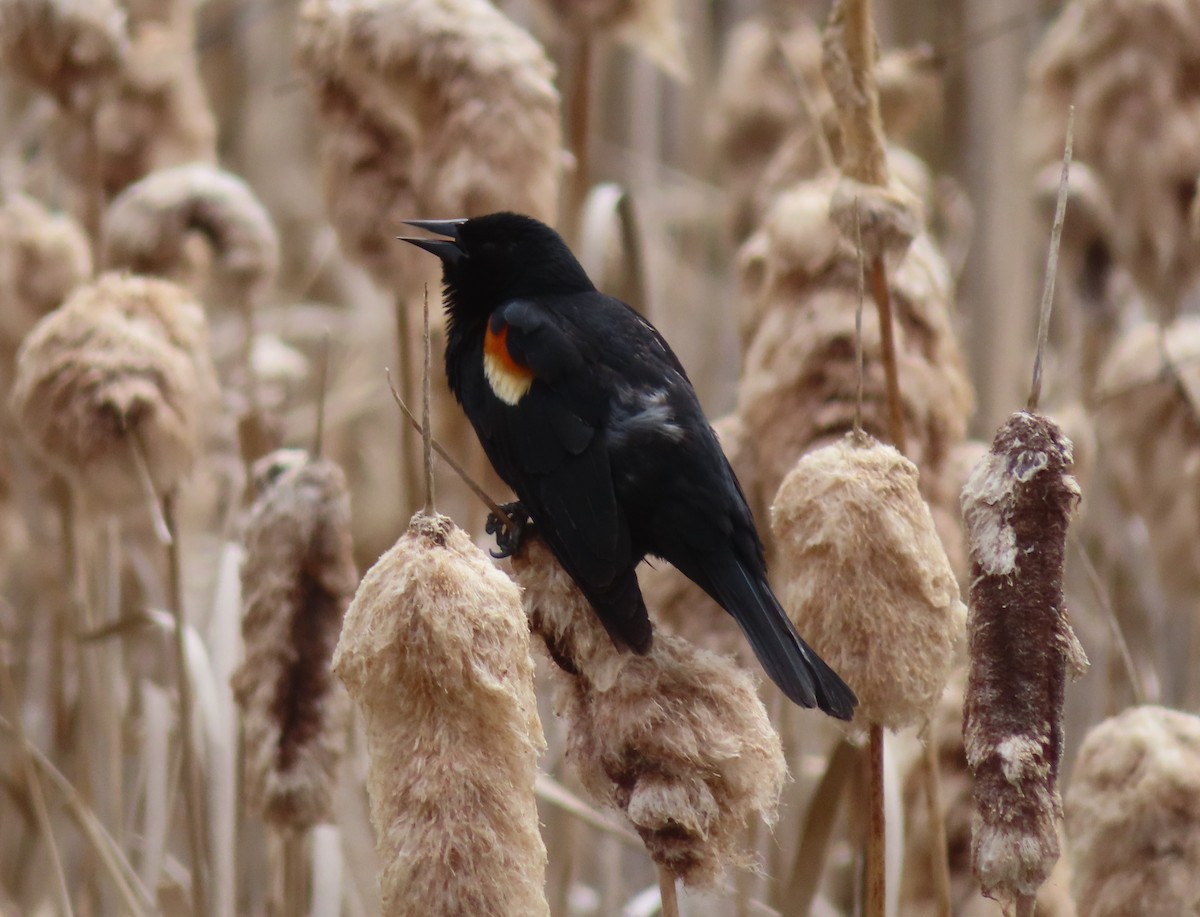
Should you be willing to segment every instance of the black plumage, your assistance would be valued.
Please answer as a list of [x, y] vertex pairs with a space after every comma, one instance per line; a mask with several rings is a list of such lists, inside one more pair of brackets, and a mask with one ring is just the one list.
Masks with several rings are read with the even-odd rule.
[[450, 239], [408, 239], [443, 260], [448, 332], [445, 358], [449, 382], [498, 474], [511, 486], [540, 534], [592, 605], [614, 642], [643, 654], [651, 647], [651, 626], [634, 571], [647, 555], [666, 559], [733, 615], [770, 678], [795, 702], [848, 720], [856, 703], [853, 693], [797, 634], [767, 582], [763, 548], [743, 494], [682, 366], [658, 331], [631, 307], [598, 291], [559, 235], [541, 222], [515, 213], [497, 213], [468, 220], [413, 222]]

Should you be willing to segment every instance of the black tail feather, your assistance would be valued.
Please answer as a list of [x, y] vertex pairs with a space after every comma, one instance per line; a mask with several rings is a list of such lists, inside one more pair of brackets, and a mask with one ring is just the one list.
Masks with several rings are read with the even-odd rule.
[[799, 636], [765, 579], [734, 560], [734, 568], [712, 578], [714, 596], [734, 617], [767, 675], [794, 702], [805, 707], [816, 707], [837, 719], [850, 720], [858, 700], [845, 683]]

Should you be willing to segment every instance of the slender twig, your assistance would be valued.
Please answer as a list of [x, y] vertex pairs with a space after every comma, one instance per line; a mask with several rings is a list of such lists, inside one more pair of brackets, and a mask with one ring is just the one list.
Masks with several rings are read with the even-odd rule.
[[422, 424], [423, 456], [425, 495], [425, 515], [434, 515], [434, 485], [432, 451], [431, 408], [431, 338], [429, 312], [428, 286], [426, 284], [423, 301], [423, 363], [422, 386]]
[[1069, 534], [1069, 539], [1074, 545], [1095, 598], [1106, 619], [1114, 643], [1125, 667], [1128, 681], [1136, 704], [1141, 706], [1148, 702], [1141, 678], [1121, 626], [1109, 597], [1104, 581], [1081, 540], [1073, 534]]
[[[399, 354], [398, 355], [399, 388], [405, 397], [411, 397], [412, 378], [411, 325], [407, 303], [403, 297], [396, 296], [395, 305]], [[420, 488], [416, 466], [415, 444], [411, 429], [401, 423], [400, 436], [401, 460], [400, 470], [405, 510], [410, 512]]]
[[192, 897], [193, 913], [202, 917], [209, 914], [207, 896], [205, 861], [206, 844], [205, 839], [204, 808], [200, 791], [199, 775], [193, 740], [193, 701], [186, 650], [186, 619], [184, 614], [181, 556], [175, 510], [175, 495], [169, 494], [163, 498], [163, 513], [171, 538], [167, 545], [169, 573], [169, 589], [176, 661], [176, 679], [179, 698], [180, 732], [185, 808], [192, 865]]
[[886, 863], [884, 777], [884, 741], [883, 726], [871, 723], [869, 730], [868, 769], [869, 822], [866, 850], [866, 898], [864, 914], [868, 917], [883, 917], [886, 911]]
[[1069, 184], [1069, 170], [1072, 156], [1073, 138], [1074, 106], [1068, 108], [1068, 119], [1061, 177], [1059, 185], [1042, 295], [1036, 350], [1031, 389], [1026, 409], [1031, 412], [1037, 409], [1042, 387], [1042, 366], [1049, 330], [1049, 322], [1052, 308], [1060, 244], [1065, 216]]
[[777, 49], [785, 64], [785, 69], [795, 85], [798, 97], [809, 121], [821, 166], [822, 172], [833, 172], [836, 168], [836, 161], [818, 109], [813, 91], [801, 68], [790, 54], [782, 30], [776, 33]]
[[861, 236], [860, 212], [856, 201], [855, 214], [856, 248], [858, 263], [857, 281], [858, 285], [858, 294], [855, 316], [856, 396], [854, 419], [854, 431], [857, 436], [863, 433], [862, 421], [862, 410], [864, 397], [865, 375], [864, 346], [862, 328], [865, 293], [865, 261]]
[[163, 545], [170, 545], [172, 536], [163, 514], [161, 502], [149, 468], [141, 438], [136, 428], [125, 430], [125, 439], [129, 445], [134, 465], [156, 536]]
[[64, 867], [33, 757], [30, 751], [31, 745], [25, 731], [16, 687], [6, 660], [0, 663], [0, 690], [12, 730], [20, 748], [18, 755], [37, 824], [45, 842], [50, 856], [61, 913], [68, 917], [72, 917], [74, 910]]
[[318, 459], [322, 457], [325, 422], [331, 342], [330, 333], [327, 327], [323, 332], [318, 367], [318, 385], [314, 439], [311, 451], [314, 458]]
[[679, 917], [679, 910], [675, 878], [665, 866], [659, 865], [657, 869], [661, 901], [660, 917]]
[[937, 739], [937, 722], [931, 717], [925, 725], [921, 767], [924, 784], [931, 841], [930, 846], [930, 864], [938, 917], [952, 917], [952, 908], [948, 848], [941, 795], [940, 774]]
[[[505, 526], [510, 528], [514, 525], [512, 520], [500, 505], [495, 502], [435, 438], [431, 436], [430, 441], [432, 447], [447, 463], [450, 468]], [[390, 390], [394, 399], [418, 434], [424, 435], [424, 427], [408, 407], [393, 384], [389, 370], [386, 374]]]
[[907, 448], [902, 405], [890, 293], [886, 268], [882, 256], [877, 256], [872, 263], [869, 274], [872, 291], [880, 319], [882, 358], [885, 374], [890, 436], [896, 449], [903, 454], [907, 454]]

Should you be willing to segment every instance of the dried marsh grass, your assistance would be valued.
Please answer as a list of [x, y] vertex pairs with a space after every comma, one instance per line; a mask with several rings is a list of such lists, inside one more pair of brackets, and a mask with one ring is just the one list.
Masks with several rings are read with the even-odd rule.
[[896, 729], [923, 722], [934, 712], [962, 642], [966, 611], [959, 597], [958, 584], [919, 488], [917, 467], [891, 447], [853, 434], [837, 442], [809, 452], [798, 462], [780, 487], [771, 510], [781, 601], [798, 628], [820, 656], [843, 677], [860, 699], [855, 721]]
[[1066, 819], [1079, 917], [1116, 917], [1135, 913], [1144, 917], [1172, 917], [1200, 912], [1200, 800], [1200, 721], [1193, 715], [1160, 707], [1135, 707], [1100, 723], [1089, 732], [1080, 749], [1066, 797]]
[[615, 39], [640, 50], [666, 72], [677, 78], [684, 78], [688, 72], [679, 20], [675, 8], [675, 0], [536, 0], [536, 8], [563, 34], [576, 39]]
[[533, 789], [543, 737], [536, 709], [528, 631], [518, 589], [446, 516], [417, 514], [400, 540], [366, 573], [348, 611], [334, 658], [334, 671], [345, 684], [365, 720], [370, 757], [367, 785], [379, 859], [383, 915], [497, 915], [527, 917], [549, 914], [543, 889], [546, 855], [538, 824]]
[[585, 598], [541, 541], [528, 534], [511, 562], [515, 580], [521, 586], [532, 630], [540, 636], [557, 667], [556, 708], [568, 723], [567, 756], [588, 792], [600, 803], [620, 809], [636, 828], [656, 864], [690, 885], [709, 886], [730, 866], [753, 865], [753, 855], [746, 845], [746, 828], [761, 818], [771, 825], [787, 771], [779, 741], [750, 677], [726, 659], [701, 649], [676, 636], [656, 633], [651, 651], [644, 657], [618, 651]]
[[246, 549], [242, 570], [244, 660], [231, 679], [236, 698], [242, 710], [248, 801], [273, 823], [303, 830], [331, 818], [337, 766], [347, 745], [348, 701], [341, 687], [334, 681], [330, 666], [344, 615], [358, 582], [351, 544], [349, 497], [344, 473], [333, 463], [296, 450], [279, 450], [260, 459], [253, 468], [257, 496], [251, 508], [243, 537]]
[[348, 0], [306, 0], [297, 29], [298, 58], [315, 98], [322, 132], [321, 147], [327, 212], [349, 257], [363, 265], [380, 285], [396, 294], [415, 294], [430, 276], [432, 258], [394, 241], [406, 219], [464, 217], [500, 210], [518, 210], [553, 224], [557, 212], [561, 149], [558, 96], [552, 66], [539, 44], [485, 0]]
[[215, 375], [207, 349], [207, 330], [202, 310], [183, 289], [166, 281], [107, 273], [75, 291], [63, 305], [40, 321], [20, 348], [12, 400], [16, 419], [30, 444], [51, 467], [78, 485], [91, 504], [113, 511], [143, 505], [147, 490], [138, 463], [143, 460], [154, 490], [161, 495], [171, 491], [189, 471], [197, 455], [205, 412], [211, 407], [216, 388]]

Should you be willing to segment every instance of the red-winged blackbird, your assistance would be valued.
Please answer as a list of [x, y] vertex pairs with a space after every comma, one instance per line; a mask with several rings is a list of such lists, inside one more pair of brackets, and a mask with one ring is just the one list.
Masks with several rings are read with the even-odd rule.
[[849, 687], [800, 638], [768, 585], [763, 548], [743, 493], [679, 361], [657, 330], [631, 307], [598, 291], [559, 235], [547, 225], [515, 213], [496, 213], [467, 220], [415, 221], [409, 224], [450, 238], [406, 240], [438, 256], [443, 264], [448, 330], [445, 358], [450, 387], [465, 411], [495, 469], [513, 490], [544, 540], [590, 602], [615, 643], [643, 654], [651, 645], [651, 626], [634, 570], [647, 554], [667, 560], [734, 616], [769, 677], [796, 703], [848, 720], [857, 701]]

